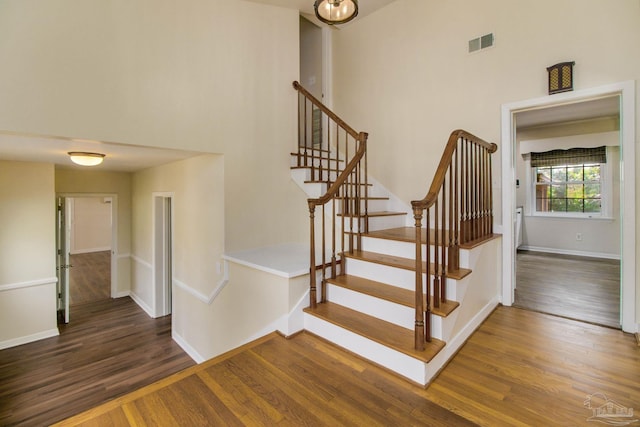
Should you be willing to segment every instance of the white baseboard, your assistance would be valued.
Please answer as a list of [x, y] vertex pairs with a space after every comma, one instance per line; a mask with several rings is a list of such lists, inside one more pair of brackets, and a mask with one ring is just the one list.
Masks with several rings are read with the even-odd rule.
[[586, 252], [582, 251], [570, 250], [551, 248], [531, 246], [526, 245], [522, 245], [517, 249], [535, 252], [549, 253], [556, 254], [577, 256], [608, 259], [620, 260], [620, 255], [618, 254], [603, 253], [593, 252]]
[[304, 314], [303, 309], [309, 305], [309, 289], [307, 289], [303, 296], [298, 301], [291, 311], [287, 314], [282, 316], [279, 320], [277, 330], [285, 336], [290, 336], [304, 329]]
[[59, 335], [59, 330], [56, 328], [48, 330], [25, 336], [15, 338], [3, 341], [0, 342], [0, 350], [21, 345], [36, 341], [47, 338], [53, 337]]
[[155, 318], [155, 316], [153, 310], [138, 296], [132, 291], [129, 292], [129, 297], [147, 313], [151, 318]]
[[128, 290], [124, 291], [121, 291], [116, 294], [114, 298], [121, 298], [125, 297], [130, 296], [131, 292]]
[[172, 338], [197, 364], [203, 363], [206, 359], [199, 354], [194, 348], [189, 345], [183, 337], [173, 330], [172, 331]]

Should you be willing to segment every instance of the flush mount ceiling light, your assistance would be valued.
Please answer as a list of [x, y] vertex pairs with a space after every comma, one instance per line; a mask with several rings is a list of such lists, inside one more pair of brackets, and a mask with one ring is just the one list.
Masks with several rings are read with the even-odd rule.
[[86, 152], [67, 152], [70, 157], [71, 161], [79, 165], [84, 166], [95, 166], [101, 164], [105, 156], [105, 154]]
[[350, 21], [356, 17], [358, 13], [358, 4], [357, 0], [315, 0], [314, 5], [315, 14], [319, 20], [329, 25], [342, 24]]

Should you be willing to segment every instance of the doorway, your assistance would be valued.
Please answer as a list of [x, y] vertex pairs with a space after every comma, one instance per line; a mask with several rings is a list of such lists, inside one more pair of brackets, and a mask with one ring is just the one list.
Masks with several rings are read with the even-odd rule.
[[515, 280], [515, 266], [516, 180], [515, 167], [516, 115], [520, 112], [531, 110], [542, 110], [563, 105], [577, 105], [583, 102], [605, 97], [618, 97], [620, 110], [620, 246], [621, 267], [620, 306], [620, 324], [625, 332], [636, 332], [637, 328], [635, 321], [635, 220], [635, 98], [635, 82], [630, 81], [596, 88], [560, 94], [503, 105], [502, 110], [502, 172], [503, 264], [503, 276], [502, 302], [505, 306], [514, 304]]
[[70, 306], [79, 304], [111, 298], [111, 272], [112, 226], [111, 197], [68, 197], [70, 223], [69, 242], [70, 263], [69, 276]]
[[168, 315], [172, 313], [172, 289], [173, 255], [173, 193], [153, 193], [153, 235], [154, 239], [153, 246], [153, 259], [154, 305], [153, 310], [156, 318]]
[[117, 205], [117, 196], [113, 194], [60, 194], [57, 198], [57, 219], [56, 238], [57, 242], [58, 302], [59, 323], [69, 323], [74, 306], [116, 297], [117, 287], [117, 262], [116, 247], [117, 225], [116, 219]]
[[315, 97], [321, 101], [323, 98], [323, 71], [322, 29], [302, 16], [299, 17], [300, 56], [300, 84]]

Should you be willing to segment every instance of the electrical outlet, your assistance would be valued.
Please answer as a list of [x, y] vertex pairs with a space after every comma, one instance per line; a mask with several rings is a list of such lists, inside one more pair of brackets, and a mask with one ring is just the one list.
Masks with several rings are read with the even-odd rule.
[[576, 240], [578, 241], [582, 241], [582, 233], [576, 233]]

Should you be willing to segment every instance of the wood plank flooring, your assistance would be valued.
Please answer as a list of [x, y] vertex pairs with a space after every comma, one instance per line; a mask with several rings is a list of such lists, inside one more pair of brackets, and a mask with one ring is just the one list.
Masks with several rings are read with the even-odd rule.
[[525, 308], [616, 328], [620, 328], [620, 262], [616, 260], [581, 257], [525, 251], [521, 251], [517, 253], [515, 305]]
[[640, 408], [640, 351], [633, 336], [617, 330], [510, 307], [499, 307], [472, 336], [455, 357], [426, 390], [411, 384], [306, 332], [287, 340], [275, 334], [194, 367], [62, 422], [63, 426], [89, 425], [146, 426], [244, 425], [393, 426], [417, 425], [434, 426], [511, 426], [594, 425], [586, 420], [594, 413], [583, 405], [588, 396], [598, 392], [628, 408]]
[[194, 364], [191, 358], [171, 339], [171, 316], [153, 320], [127, 296], [114, 300], [106, 300], [72, 306], [70, 324], [60, 326], [60, 336], [0, 351], [0, 425], [41, 426], [53, 423], [88, 409], [170, 375]]
[[111, 251], [102, 251], [87, 253], [70, 255], [70, 263], [73, 267], [69, 269], [70, 305], [80, 304], [88, 302], [101, 300], [110, 298], [111, 288]]

